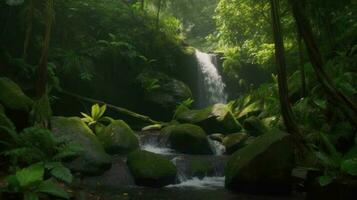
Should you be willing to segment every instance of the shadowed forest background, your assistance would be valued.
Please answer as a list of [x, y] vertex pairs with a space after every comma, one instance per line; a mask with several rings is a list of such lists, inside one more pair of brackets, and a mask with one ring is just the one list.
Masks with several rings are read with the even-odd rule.
[[0, 199], [153, 199], [157, 200], [184, 199], [355, 199], [357, 195], [357, 81], [357, 2], [351, 0], [108, 0], [0, 0]]

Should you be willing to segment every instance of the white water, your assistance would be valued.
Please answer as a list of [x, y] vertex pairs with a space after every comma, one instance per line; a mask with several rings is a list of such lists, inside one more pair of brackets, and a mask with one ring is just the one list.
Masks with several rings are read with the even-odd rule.
[[182, 182], [178, 184], [174, 184], [166, 186], [167, 187], [182, 187], [199, 188], [212, 189], [219, 188], [223, 188], [224, 186], [225, 177], [205, 177], [202, 179], [196, 178], [198, 177], [193, 177], [193, 178], [185, 180]]
[[225, 146], [221, 143], [215, 140], [213, 140], [209, 138], [208, 139], [209, 143], [212, 150], [215, 156], [216, 155], [222, 155], [224, 154], [226, 150]]
[[169, 155], [173, 154], [176, 152], [172, 149], [163, 147], [159, 147], [154, 144], [146, 144], [141, 146], [141, 149], [144, 150], [154, 153], [158, 154]]
[[195, 54], [199, 65], [199, 71], [198, 75], [199, 85], [199, 98], [198, 103], [200, 107], [204, 107], [210, 105], [218, 103], [227, 103], [228, 96], [225, 91], [225, 85], [220, 74], [219, 73], [216, 67], [217, 65], [217, 60], [216, 55], [212, 54], [203, 53], [198, 50], [197, 49]]

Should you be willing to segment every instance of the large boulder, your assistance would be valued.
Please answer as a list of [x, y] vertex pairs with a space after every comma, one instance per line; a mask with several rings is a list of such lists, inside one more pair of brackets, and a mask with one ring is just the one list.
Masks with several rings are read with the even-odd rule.
[[139, 148], [139, 141], [137, 137], [131, 128], [124, 121], [120, 120], [116, 120], [102, 130], [97, 133], [97, 137], [102, 143], [106, 151], [110, 154], [126, 154]]
[[242, 130], [240, 125], [227, 105], [223, 104], [214, 104], [216, 105], [199, 110], [182, 109], [178, 112], [177, 112], [175, 116], [178, 121], [185, 123], [190, 123], [198, 125], [202, 127], [208, 134], [217, 133], [217, 132], [227, 134], [236, 132]]
[[177, 170], [174, 164], [169, 160], [163, 156], [146, 151], [141, 150], [137, 150], [129, 154], [127, 158], [127, 164], [129, 169], [132, 174], [137, 185], [153, 187], [162, 187], [174, 183], [176, 178]]
[[244, 132], [240, 132], [242, 133], [237, 133], [229, 135], [223, 138], [222, 144], [225, 146], [226, 152], [224, 153], [228, 154], [232, 154], [239, 149], [244, 147], [245, 145], [246, 147], [246, 141], [249, 137], [249, 135]]
[[278, 130], [274, 130], [255, 139], [252, 143], [233, 154], [227, 164], [225, 171], [225, 185], [228, 189], [240, 192], [245, 192], [259, 194], [266, 194], [289, 193], [291, 190], [291, 183], [292, 179], [291, 175], [294, 164], [294, 151], [291, 136]]
[[169, 126], [163, 129], [164, 135], [166, 135], [168, 138], [171, 148], [172, 148], [180, 152], [190, 154], [212, 154], [212, 151], [209, 144], [206, 133], [205, 132], [201, 127], [195, 125], [189, 124], [178, 124], [180, 125], [175, 125]]
[[0, 79], [0, 102], [7, 108], [14, 110], [28, 111], [30, 110], [33, 103], [33, 100], [27, 96], [26, 96], [22, 90], [16, 83], [9, 79], [4, 77], [3, 77], [1, 78]]
[[72, 161], [67, 164], [72, 170], [84, 173], [85, 174], [95, 175], [100, 174], [110, 168], [111, 164], [111, 158], [105, 151], [103, 147], [97, 138], [93, 133], [89, 127], [77, 117], [66, 118], [64, 117], [53, 117], [51, 121], [52, 129], [53, 132], [56, 136], [65, 138], [80, 145], [83, 149], [83, 150], [79, 157]]

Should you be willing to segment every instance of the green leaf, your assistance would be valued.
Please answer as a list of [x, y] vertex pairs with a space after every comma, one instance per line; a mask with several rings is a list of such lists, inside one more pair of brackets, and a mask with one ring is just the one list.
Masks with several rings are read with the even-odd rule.
[[43, 180], [44, 172], [44, 167], [41, 162], [37, 164], [35, 164], [16, 172], [16, 177], [21, 187], [26, 187], [32, 184]]
[[352, 158], [354, 159], [349, 159], [342, 162], [341, 166], [341, 170], [345, 172], [350, 175], [355, 176], [357, 176], [357, 158]]
[[333, 177], [325, 175], [326, 176], [323, 176], [319, 177], [319, 184], [323, 187], [329, 185], [334, 179]]
[[38, 192], [41, 192], [53, 196], [65, 199], [70, 199], [70, 197], [68, 193], [62, 188], [57, 184], [54, 182], [50, 180], [49, 180], [42, 182], [38, 189]]
[[72, 182], [73, 178], [73, 177], [70, 170], [62, 165], [61, 166], [57, 166], [52, 169], [51, 172], [52, 176], [60, 180], [66, 182], [64, 183], [70, 184]]
[[91, 109], [91, 114], [94, 121], [96, 121], [98, 119], [98, 115], [100, 112], [100, 108], [98, 104], [94, 104]]
[[98, 118], [102, 117], [105, 112], [107, 108], [107, 105], [104, 104], [104, 105], [100, 107], [100, 111], [98, 115]]
[[37, 194], [33, 192], [25, 192], [24, 195], [24, 200], [39, 200], [39, 198], [38, 194]]
[[81, 112], [80, 114], [86, 118], [84, 119], [89, 119], [93, 121], [92, 117], [88, 115], [85, 113]]

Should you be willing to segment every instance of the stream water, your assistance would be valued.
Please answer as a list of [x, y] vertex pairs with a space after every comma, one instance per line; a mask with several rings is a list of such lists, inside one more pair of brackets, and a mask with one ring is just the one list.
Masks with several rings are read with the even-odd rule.
[[210, 54], [206, 53], [196, 50], [195, 54], [198, 62], [198, 93], [199, 91], [198, 98], [198, 106], [202, 108], [211, 105], [218, 103], [227, 103], [228, 96], [225, 90], [226, 85], [225, 85], [219, 72], [217, 68], [218, 64], [217, 63], [217, 56], [214, 54]]
[[[101, 178], [95, 178], [92, 180], [87, 180], [88, 184], [90, 181], [94, 186], [95, 190], [84, 190], [76, 193], [76, 199], [97, 200], [99, 199], [104, 200], [299, 200], [304, 199], [300, 196], [260, 196], [236, 193], [229, 191], [224, 188], [224, 168], [229, 157], [224, 155], [224, 148], [218, 143], [210, 141], [211, 147], [216, 154], [214, 155], [193, 155], [181, 154], [167, 147], [165, 139], [163, 139], [159, 132], [146, 132], [140, 134], [140, 148], [155, 153], [163, 155], [172, 161], [178, 169], [178, 176], [175, 184], [169, 185], [163, 188], [154, 188], [134, 186], [122, 186], [131, 182], [129, 177], [123, 178], [129, 174], [123, 158], [119, 157], [115, 160], [111, 170], [102, 176], [106, 181], [101, 181]], [[209, 174], [202, 174], [198, 176], [194, 175], [191, 169], [191, 164], [197, 162], [204, 163], [213, 167]], [[97, 183], [101, 182], [100, 188]]]

